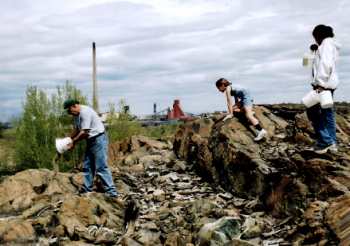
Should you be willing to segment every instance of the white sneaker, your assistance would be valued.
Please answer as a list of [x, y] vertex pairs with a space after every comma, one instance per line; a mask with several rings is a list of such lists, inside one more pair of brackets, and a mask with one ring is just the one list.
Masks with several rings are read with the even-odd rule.
[[314, 152], [318, 154], [325, 154], [329, 151], [327, 150], [330, 150], [332, 145], [330, 145], [323, 147], [317, 146], [315, 147]]
[[267, 133], [265, 129], [260, 130], [257, 134], [257, 135], [254, 139], [254, 141], [259, 141], [263, 139], [266, 135]]
[[332, 144], [329, 148], [330, 152], [333, 153], [333, 154], [338, 152], [338, 149], [336, 144]]

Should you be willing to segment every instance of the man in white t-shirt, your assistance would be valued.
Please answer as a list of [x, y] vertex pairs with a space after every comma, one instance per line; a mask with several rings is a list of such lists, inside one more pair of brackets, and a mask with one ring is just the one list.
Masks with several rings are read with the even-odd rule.
[[93, 182], [95, 174], [101, 179], [106, 194], [110, 197], [117, 197], [118, 194], [115, 187], [110, 170], [109, 170], [107, 161], [108, 157], [108, 139], [105, 133], [105, 128], [100, 118], [93, 109], [85, 105], [80, 105], [78, 101], [73, 99], [67, 99], [64, 103], [64, 109], [66, 109], [69, 114], [74, 116], [74, 122], [75, 130], [71, 136], [72, 140], [71, 149], [73, 149], [76, 143], [86, 138], [87, 146], [83, 164], [84, 184], [79, 193], [84, 193], [91, 192], [93, 188]]

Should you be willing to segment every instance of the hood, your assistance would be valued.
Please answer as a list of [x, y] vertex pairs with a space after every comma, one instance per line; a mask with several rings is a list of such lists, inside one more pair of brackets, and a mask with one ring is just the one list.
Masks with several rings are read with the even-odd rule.
[[338, 42], [333, 38], [327, 38], [323, 40], [322, 44], [326, 43], [324, 42], [328, 43], [333, 46], [339, 51], [341, 47], [341, 44]]

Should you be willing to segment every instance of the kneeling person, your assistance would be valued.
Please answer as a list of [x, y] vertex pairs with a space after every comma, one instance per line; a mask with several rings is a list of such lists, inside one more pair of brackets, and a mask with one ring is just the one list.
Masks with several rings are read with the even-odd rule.
[[[216, 81], [216, 86], [219, 91], [225, 94], [226, 99], [228, 108], [228, 115], [223, 119], [224, 121], [228, 119], [233, 117], [233, 112], [244, 112], [247, 118], [251, 124], [255, 127], [256, 131], [256, 136], [254, 139], [255, 141], [259, 141], [263, 139], [267, 134], [266, 130], [262, 128], [258, 120], [254, 117], [253, 106], [253, 101], [251, 98], [249, 93], [245, 90], [233, 89], [230, 82], [224, 78], [220, 78], [220, 79]], [[235, 100], [235, 105], [233, 105], [231, 97], [233, 96]]]

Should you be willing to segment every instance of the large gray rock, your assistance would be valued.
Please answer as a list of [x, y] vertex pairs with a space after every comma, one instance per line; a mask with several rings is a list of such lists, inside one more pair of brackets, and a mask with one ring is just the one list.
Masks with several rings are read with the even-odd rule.
[[327, 223], [335, 233], [339, 239], [340, 240], [339, 245], [343, 246], [350, 245], [350, 229], [349, 231], [350, 225], [350, 195], [346, 195], [340, 197], [331, 203], [328, 208], [326, 212], [326, 219]]
[[[305, 150], [312, 143], [313, 132], [303, 109], [292, 109], [286, 112], [277, 108], [255, 107], [256, 115], [263, 127], [267, 129], [268, 133], [267, 139], [258, 143], [254, 141], [254, 133], [244, 117], [238, 116], [224, 122], [217, 116], [207, 119], [199, 119], [183, 124], [176, 132], [173, 145], [176, 155], [184, 160], [194, 168], [198, 174], [206, 180], [220, 186], [237, 196], [252, 200], [257, 198], [257, 207], [262, 206], [275, 216], [298, 215], [299, 209], [307, 208], [307, 197], [311, 194], [322, 199], [330, 195], [335, 196], [348, 192], [349, 180], [348, 169], [343, 167], [349, 165], [349, 153], [344, 148], [340, 148], [340, 153], [336, 155], [329, 155], [319, 156], [313, 152]], [[337, 115], [343, 120], [339, 127], [345, 133], [350, 125], [346, 115]], [[341, 137], [339, 145], [344, 147], [343, 137]], [[334, 176], [331, 170], [338, 170], [338, 175]]]
[[238, 236], [240, 232], [240, 222], [239, 218], [231, 217], [224, 217], [214, 222], [206, 224], [201, 228], [198, 234], [198, 241], [200, 246], [208, 245], [211, 246], [217, 246], [222, 245], [229, 242], [234, 238]]
[[[100, 193], [90, 193], [84, 196], [78, 196], [76, 183], [81, 179], [73, 174], [66, 174], [54, 172], [47, 170], [27, 170], [5, 179], [0, 185], [0, 243], [13, 244], [19, 243], [28, 245], [38, 241], [44, 242], [43, 236], [50, 236], [54, 238], [68, 238], [68, 241], [80, 239], [82, 242], [105, 243], [115, 243], [122, 233], [124, 229], [125, 221], [124, 222], [125, 204], [122, 200], [109, 198]], [[91, 225], [95, 225], [98, 230], [91, 231]]]

